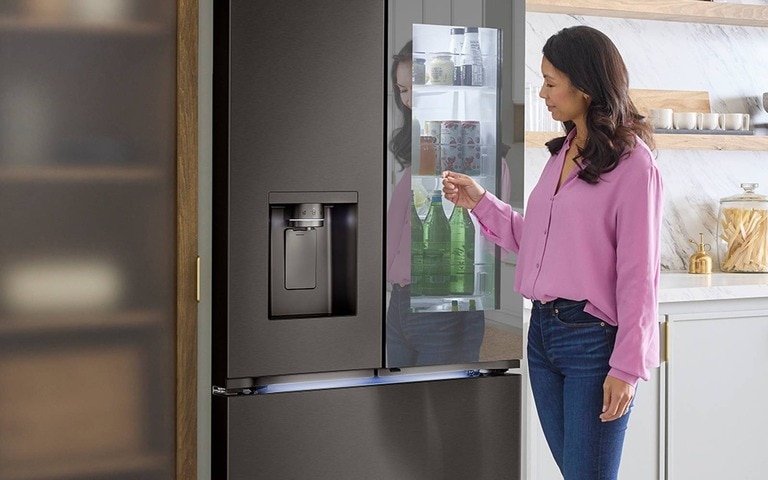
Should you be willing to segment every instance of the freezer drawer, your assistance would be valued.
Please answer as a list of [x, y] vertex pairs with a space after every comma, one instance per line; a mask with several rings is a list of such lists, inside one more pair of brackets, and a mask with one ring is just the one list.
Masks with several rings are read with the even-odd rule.
[[501, 376], [400, 384], [391, 384], [329, 390], [214, 398], [213, 479], [287, 478], [294, 479], [405, 480], [441, 479], [446, 480], [520, 479], [521, 423], [521, 378], [518, 374]]

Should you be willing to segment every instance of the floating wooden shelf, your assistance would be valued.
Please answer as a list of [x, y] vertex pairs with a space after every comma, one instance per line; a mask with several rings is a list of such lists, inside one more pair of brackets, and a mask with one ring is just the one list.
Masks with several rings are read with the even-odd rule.
[[735, 25], [761, 27], [768, 27], [768, 7], [760, 5], [749, 5], [730, 3], [719, 3], [696, 0], [589, 0], [526, 0], [526, 11], [531, 12], [611, 17], [681, 22]]
[[[687, 134], [654, 134], [657, 150], [710, 150], [733, 151], [749, 151], [768, 150], [768, 136], [744, 135]], [[546, 142], [563, 134], [558, 132], [525, 132], [525, 148], [544, 148]]]

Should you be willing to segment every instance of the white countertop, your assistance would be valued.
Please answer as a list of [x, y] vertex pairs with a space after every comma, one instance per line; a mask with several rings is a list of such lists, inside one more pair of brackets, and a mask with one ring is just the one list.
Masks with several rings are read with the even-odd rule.
[[740, 273], [691, 274], [682, 272], [661, 273], [659, 293], [659, 303], [747, 298], [768, 298], [768, 273], [754, 273], [750, 274]]
[[[734, 273], [690, 274], [686, 272], [663, 272], [660, 279], [659, 298], [659, 304], [694, 301], [719, 300], [754, 298], [768, 298], [768, 273]], [[523, 303], [526, 309], [531, 309], [531, 301], [523, 298]]]

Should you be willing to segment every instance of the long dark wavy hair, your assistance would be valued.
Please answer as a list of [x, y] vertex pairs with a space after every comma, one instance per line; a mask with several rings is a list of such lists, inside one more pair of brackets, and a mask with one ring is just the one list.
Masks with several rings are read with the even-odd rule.
[[389, 144], [389, 148], [393, 153], [402, 170], [411, 165], [412, 161], [412, 127], [411, 110], [402, 102], [397, 84], [397, 80], [396, 75], [398, 66], [404, 62], [412, 62], [412, 41], [408, 41], [402, 48], [399, 53], [393, 56], [393, 62], [391, 68], [391, 81], [394, 93], [394, 97], [395, 103], [402, 116], [403, 122], [402, 126], [393, 130], [393, 134]]
[[[651, 127], [639, 113], [629, 96], [629, 82], [627, 69], [617, 47], [604, 33], [587, 26], [576, 26], [563, 29], [548, 39], [543, 48], [543, 55], [554, 67], [568, 76], [574, 87], [590, 96], [591, 100], [586, 116], [587, 140], [578, 155], [580, 171], [578, 177], [591, 184], [597, 184], [602, 174], [616, 169], [626, 150], [632, 150], [636, 144], [636, 135], [653, 150], [655, 146]], [[550, 140], [546, 145], [552, 155], [560, 151], [567, 135]], [[564, 125], [567, 134], [575, 127], [573, 121], [565, 121]]]

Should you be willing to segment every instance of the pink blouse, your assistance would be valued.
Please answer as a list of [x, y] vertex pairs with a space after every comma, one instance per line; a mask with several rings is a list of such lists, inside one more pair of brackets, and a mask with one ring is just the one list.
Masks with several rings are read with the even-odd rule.
[[574, 300], [587, 300], [585, 311], [618, 328], [609, 374], [634, 386], [640, 378], [648, 381], [650, 369], [659, 365], [657, 302], [660, 267], [660, 231], [663, 197], [663, 183], [652, 154], [646, 145], [638, 138], [636, 147], [626, 155], [613, 171], [603, 174], [598, 184], [592, 186], [577, 177], [578, 169], [574, 169], [556, 192], [565, 154], [574, 135], [573, 129], [559, 153], [550, 158], [530, 195], [524, 217], [493, 195], [487, 193], [471, 212], [482, 226], [482, 233], [500, 246], [519, 254], [514, 289], [526, 298], [550, 302], [558, 297]]

